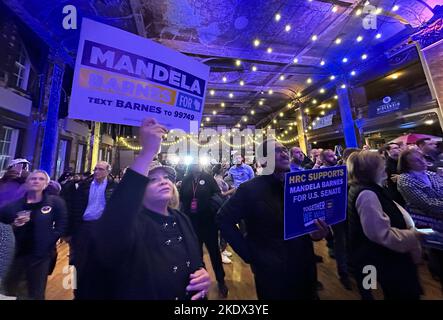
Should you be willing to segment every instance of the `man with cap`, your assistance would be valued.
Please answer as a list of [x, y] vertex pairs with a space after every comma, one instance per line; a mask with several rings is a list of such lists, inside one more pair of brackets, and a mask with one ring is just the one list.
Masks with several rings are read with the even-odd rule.
[[[315, 259], [312, 241], [322, 240], [327, 234], [329, 230], [322, 220], [315, 221], [319, 230], [310, 234], [288, 240], [283, 240], [284, 220], [284, 185], [285, 173], [290, 171], [290, 162], [289, 151], [280, 143], [274, 140], [266, 140], [257, 149], [257, 154], [275, 158], [275, 165], [271, 174], [259, 176], [240, 185], [237, 191], [224, 205], [220, 210], [217, 217], [222, 235], [245, 262], [250, 264], [254, 275], [258, 299], [272, 300], [293, 299], [316, 299], [317, 280]], [[248, 231], [247, 236], [243, 236], [237, 225], [242, 218], [244, 220]]]

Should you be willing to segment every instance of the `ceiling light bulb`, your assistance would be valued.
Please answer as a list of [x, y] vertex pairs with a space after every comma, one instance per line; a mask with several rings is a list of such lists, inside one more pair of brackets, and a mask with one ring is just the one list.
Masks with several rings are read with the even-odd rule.
[[338, 95], [335, 95], [334, 98], [335, 99], [337, 100], [338, 99]]
[[285, 26], [285, 31], [288, 32], [291, 30], [291, 26], [289, 24]]
[[332, 12], [335, 12], [333, 13], [337, 12], [338, 8], [338, 7], [334, 5], [332, 9]]
[[252, 66], [252, 71], [255, 71], [253, 72], [257, 71], [257, 67], [256, 66]]
[[356, 74], [357, 73], [353, 70], [352, 72], [351, 70], [351, 76], [355, 76]]
[[281, 81], [285, 79], [285, 76], [283, 75], [282, 74], [279, 78]]
[[337, 38], [335, 41], [335, 43], [338, 44], [336, 45], [341, 44], [342, 40], [341, 38]]
[[376, 36], [376, 39], [380, 39], [382, 35], [380, 34], [382, 33], [378, 33]]
[[267, 92], [271, 95], [273, 94], [273, 90], [271, 89]]
[[312, 79], [310, 78], [308, 78], [307, 81], [308, 84], [311, 84], [312, 83]]
[[223, 82], [227, 82], [227, 77], [224, 76], [222, 79]]
[[362, 36], [358, 36], [357, 38], [357, 42], [361, 42], [363, 39], [363, 37]]
[[240, 66], [241, 64], [241, 60], [236, 60], [235, 64], [237, 65], [235, 66]]
[[325, 61], [323, 59], [320, 63], [321, 66], [324, 66], [325, 65]]
[[335, 78], [335, 76], [333, 74], [331, 77], [330, 75], [330, 80], [334, 80]]
[[395, 11], [393, 12], [398, 11], [399, 7], [398, 5], [394, 5], [394, 8], [393, 6], [392, 11]]
[[348, 61], [348, 57], [347, 59], [346, 57], [342, 59], [343, 64], [344, 63], [347, 63]]
[[255, 110], [251, 110], [250, 114], [251, 112], [251, 115], [253, 115], [255, 114]]
[[280, 117], [283, 117], [284, 115], [283, 111], [282, 113], [281, 111], [279, 114]]
[[209, 122], [210, 121], [210, 117], [206, 117], [206, 121]]
[[229, 93], [229, 98], [233, 98], [234, 96], [234, 94], [233, 93]]
[[281, 16], [278, 12], [275, 16], [275, 20], [278, 22], [279, 20], [280, 22]]
[[367, 54], [363, 54], [361, 58], [363, 59], [361, 60], [366, 60], [367, 58]]
[[315, 41], [319, 38], [318, 37], [317, 35], [313, 35], [311, 39], [313, 40], [311, 41]]
[[259, 39], [255, 39], [253, 43], [255, 47], [258, 47], [260, 44], [260, 40]]
[[277, 122], [277, 120], [274, 119], [273, 122], [275, 125]]
[[356, 11], [356, 15], [359, 16], [362, 14], [362, 10], [360, 9], [359, 9]]
[[221, 104], [221, 107], [225, 107], [225, 103], [223, 101]]
[[217, 113], [215, 110], [211, 113], [214, 115], [218, 114]]
[[326, 93], [325, 92], [325, 89], [323, 88], [322, 88], [318, 91], [322, 94]]
[[213, 96], [214, 96], [215, 92], [214, 90], [210, 90], [210, 95]]
[[243, 80], [241, 80], [239, 84], [241, 85], [239, 86], [244, 86], [244, 84], [245, 84]]
[[265, 103], [263, 101], [259, 101], [259, 105], [261, 106]]
[[270, 53], [268, 54], [272, 53], [272, 49], [270, 46], [267, 50], [267, 53]]
[[293, 64], [294, 62], [295, 64], [299, 62], [298, 58], [294, 58], [293, 60]]

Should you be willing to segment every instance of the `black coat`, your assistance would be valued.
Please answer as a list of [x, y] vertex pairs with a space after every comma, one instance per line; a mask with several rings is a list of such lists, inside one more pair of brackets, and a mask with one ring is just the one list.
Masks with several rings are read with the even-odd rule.
[[392, 200], [396, 202], [402, 206], [405, 206], [405, 201], [400, 193], [397, 188], [397, 183], [393, 182], [391, 179], [392, 175], [397, 174], [398, 174], [398, 170], [397, 165], [398, 165], [398, 161], [390, 157], [389, 156], [386, 160], [386, 171], [387, 175], [386, 186], [386, 190]]
[[[250, 263], [255, 276], [258, 299], [316, 299], [316, 268], [312, 241], [309, 235], [284, 241], [284, 192], [283, 183], [271, 175], [257, 177], [240, 185], [236, 192], [224, 205], [220, 210], [217, 218], [222, 235], [245, 262]], [[247, 230], [247, 235], [245, 239], [236, 225], [243, 219]]]
[[[70, 210], [69, 214], [69, 218], [68, 235], [72, 235], [78, 232], [80, 226], [83, 220], [83, 216], [88, 205], [90, 188], [93, 179], [91, 178], [79, 184], [77, 191], [72, 184], [70, 190], [75, 194], [71, 197], [67, 197], [71, 203], [68, 206]], [[108, 202], [117, 185], [119, 184], [109, 177], [108, 178], [105, 194], [106, 203]]]
[[[50, 256], [53, 252], [57, 240], [65, 234], [67, 226], [67, 217], [66, 206], [64, 200], [57, 196], [44, 195], [42, 202], [36, 209], [32, 211], [30, 221], [23, 226], [14, 228], [14, 232], [16, 239], [16, 244], [17, 248], [23, 248], [22, 244], [25, 242], [32, 246], [28, 248], [24, 248], [26, 253], [38, 258]], [[5, 206], [0, 209], [0, 222], [10, 224], [14, 222], [18, 211], [26, 210], [26, 196]]]
[[[94, 253], [99, 264], [104, 267], [104, 272], [97, 276], [106, 275], [107, 279], [102, 283], [106, 286], [106, 297], [98, 298], [117, 299], [141, 299], [152, 300], [159, 299], [159, 289], [165, 285], [155, 276], [168, 266], [154, 263], [156, 254], [159, 250], [158, 240], [153, 237], [153, 226], [142, 208], [142, 203], [146, 187], [148, 182], [148, 178], [128, 169], [125, 175], [107, 204], [105, 211], [98, 221], [94, 241]], [[183, 235], [183, 239], [190, 262], [189, 271], [191, 273], [202, 267], [203, 263], [198, 241], [189, 219], [182, 213], [173, 209], [170, 213], [175, 217]]]

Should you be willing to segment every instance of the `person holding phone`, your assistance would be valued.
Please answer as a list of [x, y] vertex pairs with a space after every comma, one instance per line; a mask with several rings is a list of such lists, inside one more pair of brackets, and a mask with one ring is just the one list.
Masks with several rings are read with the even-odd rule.
[[[0, 208], [0, 222], [13, 225], [16, 242], [16, 250], [13, 263], [4, 281], [7, 295], [16, 296], [20, 299], [24, 298], [44, 300], [48, 273], [56, 242], [65, 233], [67, 225], [67, 215], [65, 201], [57, 196], [48, 195], [44, 192], [50, 181], [48, 174], [42, 170], [34, 170], [26, 179], [26, 195], [22, 198]], [[26, 279], [27, 293], [20, 292], [19, 283], [23, 275]]]
[[160, 165], [152, 166], [153, 159], [159, 150], [162, 137], [166, 132], [166, 128], [153, 119], [145, 119], [140, 129], [140, 140], [143, 149], [124, 176], [108, 202], [101, 218], [98, 223], [95, 244], [96, 256], [106, 276], [105, 283], [107, 296], [98, 298], [113, 299], [154, 300], [195, 300], [205, 298], [211, 283], [209, 275], [204, 266], [197, 237], [187, 216], [177, 210], [179, 202], [178, 194], [175, 184], [175, 169]]

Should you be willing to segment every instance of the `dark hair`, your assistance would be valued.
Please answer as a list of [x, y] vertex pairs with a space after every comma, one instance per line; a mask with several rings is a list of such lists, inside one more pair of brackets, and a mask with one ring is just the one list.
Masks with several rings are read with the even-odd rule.
[[420, 148], [422, 146], [427, 142], [425, 141], [429, 141], [432, 139], [428, 138], [420, 138], [422, 139], [418, 139], [416, 142], [416, 145]]
[[397, 145], [400, 149], [400, 145], [398, 143], [392, 142], [387, 144], [386, 143], [385, 149], [388, 151], [390, 151], [392, 145]]
[[420, 151], [412, 149], [409, 149], [402, 152], [401, 153], [399, 157], [398, 162], [397, 171], [398, 169], [399, 174], [406, 173], [410, 172], [411, 168], [410, 169], [409, 157], [414, 153], [418, 153], [416, 154], [422, 155], [422, 153]]
[[217, 175], [221, 173], [222, 169], [222, 165], [220, 164], [215, 164], [212, 168], [212, 173], [213, 175]]

